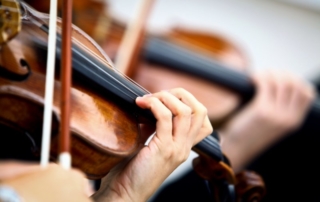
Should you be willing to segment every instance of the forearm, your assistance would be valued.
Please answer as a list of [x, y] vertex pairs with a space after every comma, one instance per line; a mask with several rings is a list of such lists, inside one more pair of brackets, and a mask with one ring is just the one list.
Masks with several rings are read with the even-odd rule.
[[226, 130], [222, 133], [221, 140], [221, 146], [222, 150], [228, 158], [230, 160], [233, 170], [237, 173], [244, 169], [247, 165], [261, 154], [277, 141], [282, 138], [283, 134], [280, 130], [270, 128], [270, 130], [266, 129], [262, 129], [259, 127], [248, 127], [238, 128], [234, 127]]

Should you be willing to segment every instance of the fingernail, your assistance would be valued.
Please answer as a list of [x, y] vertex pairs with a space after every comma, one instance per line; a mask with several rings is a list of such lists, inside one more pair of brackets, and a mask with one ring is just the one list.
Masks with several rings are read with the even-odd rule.
[[146, 94], [142, 97], [148, 97], [152, 96], [152, 94]]

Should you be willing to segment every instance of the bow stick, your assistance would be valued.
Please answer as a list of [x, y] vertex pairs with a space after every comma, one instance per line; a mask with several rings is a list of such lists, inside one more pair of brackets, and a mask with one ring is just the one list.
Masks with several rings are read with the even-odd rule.
[[[67, 169], [71, 168], [70, 141], [70, 99], [71, 77], [71, 46], [72, 4], [72, 0], [63, 0], [62, 34], [61, 66], [61, 84], [62, 88], [61, 93], [61, 118], [59, 142], [59, 162], [61, 166]], [[57, 7], [57, 0], [51, 0], [50, 5], [49, 35], [48, 40], [48, 48], [47, 71], [46, 77], [45, 100], [43, 131], [41, 157], [41, 166], [43, 167], [47, 166], [49, 160], [52, 113], [52, 109], [54, 82], [54, 74], [56, 39]]]
[[71, 167], [70, 142], [70, 96], [71, 86], [72, 70], [71, 66], [72, 56], [71, 51], [72, 37], [71, 39], [72, 31], [72, 0], [63, 0], [62, 17], [62, 38], [61, 61], [61, 87], [62, 85], [61, 92], [61, 119], [59, 143], [59, 162], [61, 166], [67, 169]]
[[127, 29], [121, 42], [115, 62], [115, 66], [119, 71], [128, 76], [132, 76], [134, 66], [136, 63], [139, 56], [140, 50], [142, 49], [142, 45], [145, 34], [145, 26], [153, 4], [154, 4], [154, 0], [140, 0], [138, 7], [132, 21], [128, 24]]
[[57, 10], [57, 0], [50, 0], [50, 10], [49, 27], [48, 42], [47, 63], [46, 78], [45, 89], [44, 118], [42, 132], [42, 138], [41, 157], [40, 164], [42, 167], [46, 167], [49, 161], [50, 143], [51, 129], [52, 117], [52, 113], [54, 82], [54, 76], [55, 56], [56, 50], [55, 52], [56, 42], [56, 32]]

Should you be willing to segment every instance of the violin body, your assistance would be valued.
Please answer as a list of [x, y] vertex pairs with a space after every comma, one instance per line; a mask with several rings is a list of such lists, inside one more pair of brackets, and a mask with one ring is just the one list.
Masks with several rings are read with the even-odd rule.
[[[111, 168], [125, 158], [134, 154], [141, 145], [143, 141], [140, 135], [137, 117], [130, 111], [123, 110], [124, 106], [121, 106], [120, 101], [111, 94], [98, 88], [83, 77], [74, 73], [71, 94], [71, 143], [72, 165], [86, 173], [89, 178], [94, 179], [98, 179], [106, 175]], [[41, 148], [41, 138], [44, 103], [45, 82], [46, 70], [45, 66], [46, 62], [46, 52], [38, 48], [36, 42], [40, 40], [46, 42], [47, 38], [47, 34], [36, 25], [27, 20], [23, 20], [20, 33], [11, 40], [1, 46], [0, 66], [1, 70], [0, 79], [0, 124], [10, 128], [23, 136], [27, 136], [34, 143], [30, 151], [34, 156], [38, 157], [39, 153], [37, 148]], [[60, 108], [60, 95], [59, 60], [56, 63], [56, 74], [54, 84], [54, 94], [52, 120], [51, 153], [51, 160], [56, 160], [58, 149], [58, 143], [57, 136], [59, 132]], [[113, 68], [108, 60], [93, 41], [77, 27], [73, 27], [73, 39], [83, 44], [108, 64], [108, 68]], [[46, 16], [44, 15], [42, 21], [46, 23]], [[35, 13], [36, 17], [43, 14]], [[57, 22], [59, 26], [61, 22]]]
[[[114, 95], [114, 90], [110, 92], [104, 89], [101, 83], [88, 78], [79, 67], [73, 66], [74, 71], [71, 93], [71, 117], [70, 121], [72, 166], [81, 169], [90, 179], [99, 179], [106, 175], [110, 169], [123, 160], [132, 156], [143, 146], [148, 136], [143, 136], [140, 127], [142, 117], [133, 109], [128, 108], [125, 102]], [[0, 108], [1, 112], [0, 119], [0, 127], [8, 128], [20, 137], [24, 137], [31, 146], [29, 152], [37, 159], [41, 145], [42, 119], [44, 104], [45, 81], [46, 71], [45, 67], [46, 59], [46, 52], [43, 48], [42, 44], [47, 42], [47, 25], [48, 19], [46, 15], [36, 12], [23, 3], [24, 12], [20, 33], [1, 46], [0, 69]], [[73, 58], [73, 65], [77, 64], [81, 67], [81, 61], [92, 63], [92, 68], [100, 69], [100, 73], [107, 75], [111, 72], [112, 66], [110, 61], [92, 39], [74, 25], [72, 35], [75, 46], [72, 47], [73, 54], [79, 54]], [[58, 151], [58, 136], [61, 117], [60, 104], [60, 97], [61, 85], [59, 77], [59, 61], [56, 61], [56, 65], [52, 119], [51, 144], [50, 154], [51, 160], [56, 160]], [[233, 172], [228, 165], [223, 163], [222, 156], [212, 161], [211, 165], [203, 169], [208, 169], [211, 176], [209, 180], [224, 187], [229, 183], [234, 184], [235, 180]], [[202, 141], [204, 148], [195, 146], [201, 155], [210, 155], [217, 149], [216, 154], [221, 152], [217, 142], [210, 137]], [[78, 57], [84, 53], [90, 55], [92, 60], [87, 61]], [[217, 199], [224, 198], [224, 191], [217, 191]], [[139, 71], [135, 71], [131, 77], [139, 80]], [[118, 80], [123, 77], [117, 73], [113, 73], [113, 79]], [[136, 88], [137, 92], [134, 96], [142, 96], [144, 91]], [[137, 65], [145, 72], [143, 68], [146, 63], [142, 62]], [[84, 72], [92, 73], [90, 65]], [[140, 76], [142, 82], [147, 76]], [[59, 20], [57, 23], [60, 28], [61, 24]], [[156, 123], [151, 119], [151, 124]], [[223, 54], [223, 58], [229, 54]], [[198, 80], [192, 80], [195, 84]], [[81, 49], [74, 49], [76, 46]], [[130, 83], [120, 83], [126, 85]], [[59, 54], [58, 43], [57, 48]], [[7, 145], [12, 145], [6, 142]]]

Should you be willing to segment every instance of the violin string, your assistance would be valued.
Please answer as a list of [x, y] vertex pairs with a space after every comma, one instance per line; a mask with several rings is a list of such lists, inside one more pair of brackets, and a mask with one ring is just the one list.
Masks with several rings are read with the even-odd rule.
[[[107, 66], [111, 64], [107, 62], [106, 61], [106, 60], [102, 58], [91, 50], [89, 49], [77, 40], [73, 38], [73, 41], [79, 45], [83, 48], [89, 51], [91, 54], [93, 56], [98, 60]], [[149, 92], [144, 88], [129, 77], [116, 69], [117, 68], [112, 68], [116, 73], [121, 75], [123, 77], [129, 81], [133, 84], [137, 86], [146, 93], [148, 94], [151, 92]], [[101, 70], [108, 74], [102, 67]], [[113, 79], [117, 80], [120, 84], [122, 82], [120, 81], [119, 81], [115, 78]], [[134, 94], [138, 96], [140, 96], [136, 94], [136, 93]], [[108, 75], [111, 76], [112, 78], [112, 75]], [[123, 83], [122, 85], [124, 85]], [[128, 90], [130, 90], [129, 88]]]
[[[88, 48], [83, 44], [73, 37], [72, 40], [74, 42], [78, 45], [80, 46], [88, 52], [98, 60], [102, 63], [107, 66], [113, 66], [108, 60], [103, 58], [96, 53], [92, 51], [92, 50]], [[134, 85], [140, 88], [140, 90], [144, 91], [145, 94], [149, 94], [151, 93], [144, 88], [129, 77], [116, 69], [117, 68], [112, 68], [112, 70], [121, 75], [125, 79], [130, 82]], [[115, 78], [104, 70], [104, 68], [100, 68], [100, 67], [98, 68], [110, 77], [115, 81], [116, 81], [132, 93], [136, 96], [141, 96], [136, 93], [131, 89], [120, 81]], [[93, 44], [98, 50], [103, 56], [105, 54], [102, 49], [96, 46], [95, 46], [95, 42], [96, 41], [92, 40]], [[89, 41], [91, 41], [91, 38], [89, 38]], [[60, 30], [60, 28], [57, 29]], [[85, 33], [84, 33], [85, 35], [87, 34]], [[79, 27], [74, 27], [77, 28]]]
[[[107, 66], [110, 66], [110, 63], [104, 59], [88, 48], [80, 42], [73, 37], [72, 40], [74, 42], [82, 48], [86, 50], [88, 52], [96, 59]], [[136, 96], [142, 96], [138, 94], [134, 91], [135, 90], [129, 88], [129, 87], [113, 76], [104, 70], [104, 68], [99, 67], [100, 71], [101, 71], [106, 75], [111, 78], [126, 89]], [[140, 88], [144, 93], [149, 94], [151, 93], [147, 91], [147, 90], [130, 78], [126, 75], [119, 71], [115, 68], [112, 68], [113, 71], [118, 74], [131, 83], [136, 86]], [[28, 20], [32, 23], [39, 27], [43, 26], [42, 22], [39, 22], [39, 20], [33, 18], [36, 16], [29, 16]]]
[[[77, 40], [75, 39], [72, 40], [83, 48], [89, 51], [92, 55], [93, 56], [98, 60], [107, 66], [110, 65], [110, 64], [103, 59], [98, 55], [91, 50], [89, 49]], [[132, 83], [132, 84], [137, 86], [147, 94], [149, 94], [149, 92], [145, 89], [130, 78], [119, 71], [117, 69], [113, 68], [111, 69], [116, 73], [120, 75], [125, 79]], [[140, 95], [139, 95], [134, 91], [128, 87], [128, 86], [124, 84], [119, 80], [113, 76], [111, 75], [102, 68], [99, 67], [100, 70], [102, 71], [121, 85], [131, 92], [135, 95], [138, 96], [142, 96]]]
[[[16, 9], [8, 6], [1, 5], [0, 8], [0, 10], [7, 10], [13, 12], [21, 12], [21, 10], [20, 9]], [[77, 19], [81, 19], [82, 20], [84, 19], [89, 22], [95, 21], [94, 22], [98, 21], [95, 19], [97, 18], [91, 17], [87, 17], [88, 16], [84, 17], [77, 17]], [[101, 22], [101, 23], [99, 22], [100, 25], [106, 25], [109, 23], [107, 22]], [[14, 2], [14, 0], [5, 0], [9, 2]]]
[[147, 94], [150, 94], [150, 92], [138, 83], [126, 75], [115, 68], [115, 72], [116, 71], [124, 77], [129, 81], [140, 88], [142, 90]]
[[[101, 57], [90, 49], [89, 49], [84, 45], [80, 42], [74, 38], [72, 38], [73, 41], [77, 43], [77, 45], [81, 46], [81, 47], [89, 52], [93, 56], [102, 63], [107, 66], [113, 66], [113, 68], [112, 68], [115, 72], [119, 74], [134, 85], [140, 88], [140, 90], [144, 91], [145, 94], [150, 94], [150, 92], [136, 82], [126, 75], [121, 72], [116, 68], [108, 62], [108, 60]], [[103, 68], [99, 70], [101, 70], [109, 76], [110, 76], [119, 83], [125, 87], [137, 96], [142, 96], [127, 88], [126, 85], [121, 83], [122, 82], [113, 77], [105, 71], [104, 72]], [[103, 56], [105, 54], [101, 48], [95, 46], [99, 51]], [[93, 43], [94, 44], [95, 44], [94, 40]], [[86, 33], [83, 34], [87, 35]], [[76, 26], [75, 28], [77, 28]], [[91, 39], [90, 37], [89, 39]]]
[[[106, 65], [106, 66], [110, 66], [110, 63], [105, 60], [84, 45], [80, 42], [74, 38], [73, 37], [73, 42], [75, 43], [83, 49], [90, 53], [93, 56], [102, 63]], [[139, 95], [134, 91], [113, 76], [111, 75], [102, 68], [98, 66], [97, 66], [99, 69], [101, 71], [110, 78], [111, 78], [126, 89], [130, 92], [136, 96], [142, 96], [140, 95]], [[114, 71], [116, 72], [114, 73], [120, 74], [125, 79], [129, 81], [135, 85], [141, 88], [141, 90], [145, 92], [147, 94], [149, 94], [149, 92], [140, 86], [135, 82], [125, 75], [118, 71], [114, 68], [111, 69]], [[34, 19], [30, 18], [30, 23], [34, 23], [35, 25], [39, 27], [43, 25], [38, 21]], [[29, 34], [32, 36], [37, 33], [31, 33], [31, 30], [28, 29]], [[84, 55], [81, 56], [85, 57]], [[106, 79], [105, 77], [104, 79]]]

